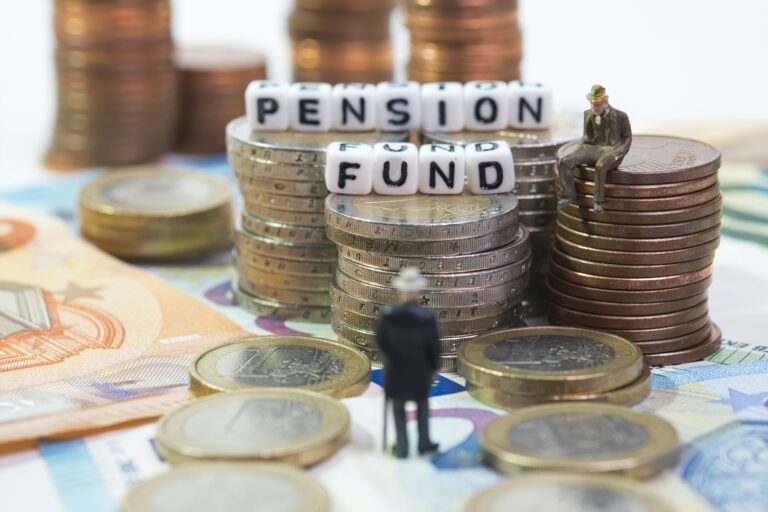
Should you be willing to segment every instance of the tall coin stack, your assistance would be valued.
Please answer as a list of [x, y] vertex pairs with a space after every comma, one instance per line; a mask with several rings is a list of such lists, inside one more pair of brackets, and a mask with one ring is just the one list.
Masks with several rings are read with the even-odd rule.
[[46, 165], [60, 169], [71, 169], [94, 166], [142, 163], [156, 159], [171, 146], [175, 125], [176, 103], [176, 78], [174, 69], [170, 22], [171, 13], [169, 0], [147, 0], [139, 2], [106, 2], [95, 0], [54, 0], [55, 55], [58, 93], [58, 107], [51, 144], [45, 158]]
[[451, 133], [422, 132], [421, 137], [423, 143], [449, 143], [463, 145], [486, 140], [502, 140], [508, 143], [512, 151], [515, 163], [516, 183], [514, 191], [518, 196], [520, 221], [529, 230], [532, 255], [529, 285], [524, 295], [523, 308], [524, 319], [546, 316], [546, 282], [554, 237], [555, 216], [557, 201], [555, 190], [555, 180], [556, 152], [562, 144], [579, 137], [577, 123], [563, 118], [557, 120], [551, 129], [543, 131], [507, 129], [493, 132], [474, 132], [470, 131]]
[[[594, 189], [594, 169], [581, 167], [575, 171], [579, 205], [571, 204], [557, 212], [556, 240], [549, 281], [549, 318], [554, 323], [596, 328], [631, 340], [640, 347], [648, 364], [676, 364], [696, 360], [715, 352], [720, 346], [721, 332], [708, 316], [707, 293], [712, 277], [712, 263], [719, 240], [721, 198], [717, 174], [720, 163], [720, 152], [712, 146], [688, 139], [660, 136], [634, 136], [630, 151], [619, 169], [608, 172], [602, 213], [591, 211]], [[562, 146], [558, 154], [562, 156], [575, 149], [577, 142]]]
[[407, 67], [407, 74], [410, 79], [422, 82], [443, 81], [500, 80], [519, 80], [522, 55], [522, 34], [518, 24], [517, 11], [517, 0], [404, 0], [405, 23], [410, 32], [410, 60]]
[[420, 295], [420, 303], [435, 312], [441, 337], [441, 370], [456, 369], [456, 355], [459, 347], [480, 333], [520, 322], [522, 293], [527, 284], [530, 255], [527, 229], [519, 224], [517, 200], [513, 194], [475, 195], [348, 196], [332, 194], [326, 200], [327, 237], [337, 244], [339, 249], [338, 265], [331, 288], [332, 306], [331, 324], [340, 340], [355, 345], [366, 353], [374, 363], [381, 364], [375, 341], [375, 328], [385, 306], [398, 303], [400, 299], [392, 281], [403, 267], [417, 267], [427, 282], [427, 287]]
[[310, 81], [336, 83], [351, 82], [369, 82], [374, 83], [393, 79], [393, 56], [389, 25], [390, 15], [396, 0], [296, 0], [294, 9], [289, 18], [289, 30], [292, 43], [293, 81]]
[[244, 202], [244, 209], [240, 223], [235, 230], [235, 263], [238, 277], [233, 289], [239, 305], [257, 315], [327, 322], [330, 305], [329, 287], [336, 260], [336, 247], [325, 235], [324, 203], [327, 192], [324, 181], [325, 150], [329, 143], [338, 140], [371, 144], [383, 141], [403, 141], [408, 135], [404, 133], [360, 132], [351, 133], [323, 132], [311, 133], [287, 132], [253, 132], [244, 116], [230, 122], [226, 130], [229, 161], [236, 172]]

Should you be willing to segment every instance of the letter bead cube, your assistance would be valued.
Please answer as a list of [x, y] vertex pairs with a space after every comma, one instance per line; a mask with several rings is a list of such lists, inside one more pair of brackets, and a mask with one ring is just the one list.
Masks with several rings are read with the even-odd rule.
[[463, 192], [465, 176], [465, 152], [462, 146], [450, 144], [426, 144], [419, 147], [419, 192], [426, 194], [458, 194]]
[[287, 130], [289, 126], [289, 88], [287, 84], [264, 80], [256, 80], [249, 83], [245, 92], [245, 106], [248, 123], [252, 130], [273, 131], [280, 131]]
[[506, 83], [501, 81], [469, 81], [464, 86], [464, 112], [465, 126], [466, 130], [485, 131], [493, 131], [507, 128], [509, 121], [509, 109], [508, 88]]
[[369, 131], [376, 129], [376, 88], [373, 84], [353, 83], [341, 83], [333, 86], [332, 107], [332, 129], [339, 131]]
[[463, 86], [460, 82], [435, 82], [422, 84], [421, 91], [421, 98], [422, 130], [429, 132], [452, 132], [461, 131], [464, 127]]
[[421, 118], [421, 89], [419, 83], [414, 81], [406, 82], [381, 82], [376, 86], [377, 106], [377, 120], [379, 127], [382, 131], [395, 131], [416, 129], [420, 128]]
[[510, 126], [519, 129], [528, 129], [541, 130], [550, 128], [552, 123], [553, 101], [551, 88], [540, 83], [514, 81], [509, 83], [510, 119]]
[[370, 194], [372, 190], [373, 149], [370, 145], [358, 143], [333, 142], [327, 147], [326, 154], [325, 179], [326, 187], [330, 192], [353, 195], [361, 195]]
[[474, 194], [488, 194], [512, 192], [515, 185], [515, 172], [513, 155], [507, 141], [483, 141], [468, 144], [465, 148], [467, 183], [469, 191]]
[[330, 84], [310, 82], [298, 82], [291, 85], [289, 96], [290, 128], [296, 131], [309, 132], [319, 132], [330, 131], [332, 124], [331, 112], [332, 88]]
[[419, 151], [416, 145], [409, 143], [388, 142], [375, 144], [373, 148], [373, 191], [378, 194], [385, 195], [405, 195], [414, 194], [418, 191], [419, 181]]

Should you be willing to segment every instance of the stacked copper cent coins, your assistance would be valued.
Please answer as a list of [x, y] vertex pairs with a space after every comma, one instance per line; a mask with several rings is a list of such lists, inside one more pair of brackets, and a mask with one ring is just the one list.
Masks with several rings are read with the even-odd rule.
[[190, 47], [177, 50], [175, 58], [179, 87], [179, 114], [174, 150], [185, 153], [206, 154], [224, 153], [226, 148], [225, 140], [222, 135], [228, 122], [245, 114], [243, 102], [243, 92], [251, 80], [266, 79], [266, 60], [260, 52], [234, 48], [210, 47]]
[[328, 320], [330, 304], [329, 287], [336, 260], [336, 247], [325, 235], [324, 203], [327, 192], [324, 182], [325, 151], [329, 143], [340, 138], [347, 141], [372, 144], [382, 141], [402, 141], [408, 136], [404, 133], [361, 132], [340, 134], [333, 132], [252, 132], [245, 117], [230, 122], [227, 128], [227, 144], [229, 160], [237, 176], [244, 202], [244, 208], [240, 224], [235, 229], [235, 263], [238, 277], [233, 289], [239, 305], [257, 315], [320, 321]]
[[295, 7], [289, 18], [289, 30], [291, 38], [294, 81], [313, 81], [334, 83], [353, 82], [375, 82], [391, 80], [393, 76], [393, 56], [389, 25], [390, 15], [396, 0], [295, 0]]
[[[721, 156], [716, 148], [693, 140], [660, 136], [635, 136], [629, 153], [620, 167], [608, 173], [603, 213], [591, 211], [594, 188], [594, 171], [589, 168], [577, 169], [578, 204], [570, 204], [557, 213], [556, 242], [551, 265], [549, 318], [554, 323], [592, 327], [627, 338], [639, 346], [649, 364], [677, 364], [705, 357], [720, 348], [721, 333], [708, 317], [707, 291], [712, 279], [712, 263], [719, 240], [721, 198], [717, 175]], [[574, 149], [576, 142], [561, 147], [559, 154], [563, 155]]]
[[54, 4], [55, 54], [57, 81], [58, 107], [51, 144], [45, 158], [46, 165], [60, 169], [72, 169], [92, 166], [143, 163], [157, 158], [171, 146], [175, 125], [176, 103], [176, 78], [173, 66], [173, 46], [171, 37], [169, 0], [148, 0], [132, 2], [107, 2], [95, 0], [56, 0]]
[[408, 79], [424, 82], [437, 81], [512, 80], [519, 79], [522, 56], [522, 35], [518, 24], [516, 0], [405, 0], [404, 4], [405, 22], [410, 32], [410, 60], [407, 67]]
[[546, 316], [546, 281], [554, 236], [555, 215], [557, 202], [555, 182], [556, 151], [561, 145], [578, 137], [578, 126], [574, 119], [559, 118], [550, 130], [520, 130], [508, 129], [492, 132], [473, 132], [469, 131], [453, 133], [422, 132], [422, 142], [450, 143], [465, 145], [484, 140], [502, 140], [508, 143], [514, 156], [516, 179], [515, 192], [518, 198], [520, 220], [529, 230], [532, 255], [532, 264], [530, 274], [530, 283], [524, 295], [523, 308], [524, 319]]
[[393, 282], [402, 268], [417, 267], [426, 281], [426, 286], [420, 295], [419, 303], [434, 310], [441, 336], [441, 369], [455, 370], [457, 349], [480, 333], [520, 322], [522, 293], [527, 285], [530, 255], [527, 229], [519, 225], [517, 200], [513, 194], [483, 195], [463, 195], [355, 196], [331, 194], [326, 200], [327, 236], [339, 246], [338, 265], [331, 288], [332, 308], [331, 323], [340, 340], [356, 345], [376, 363], [382, 363], [376, 348], [375, 331], [377, 322], [386, 306], [401, 302]]

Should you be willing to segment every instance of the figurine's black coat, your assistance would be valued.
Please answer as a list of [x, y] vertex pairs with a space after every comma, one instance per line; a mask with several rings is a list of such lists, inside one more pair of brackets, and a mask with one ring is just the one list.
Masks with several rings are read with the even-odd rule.
[[418, 401], [427, 398], [430, 390], [433, 373], [438, 370], [440, 350], [436, 319], [432, 311], [413, 302], [408, 302], [391, 307], [386, 310], [377, 326], [377, 342], [380, 350], [385, 356], [385, 368], [384, 385], [386, 394], [390, 399]]

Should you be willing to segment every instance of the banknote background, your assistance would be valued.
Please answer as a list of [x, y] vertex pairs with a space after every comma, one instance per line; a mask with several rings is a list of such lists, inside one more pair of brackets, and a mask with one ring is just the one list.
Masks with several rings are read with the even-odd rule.
[[[722, 242], [715, 261], [715, 278], [710, 297], [712, 318], [722, 327], [726, 339], [722, 349], [703, 362], [653, 370], [652, 394], [637, 408], [662, 415], [677, 428], [684, 446], [678, 466], [647, 482], [683, 510], [763, 511], [768, 508], [768, 339], [764, 335], [768, 310], [768, 172], [761, 157], [750, 154], [729, 159], [728, 147], [720, 174], [725, 199]], [[441, 452], [431, 457], [400, 462], [381, 453], [382, 399], [379, 370], [374, 371], [373, 385], [363, 397], [345, 400], [353, 419], [353, 441], [338, 454], [311, 470], [332, 494], [334, 510], [359, 510], [362, 502], [367, 510], [461, 510], [466, 499], [478, 490], [498, 480], [499, 476], [478, 464], [477, 432], [500, 412], [470, 399], [456, 376], [438, 376], [433, 391], [434, 437], [441, 442]], [[69, 439], [39, 441], [36, 447], [0, 455], [0, 510], [92, 511], [117, 510], [122, 495], [131, 484], [164, 470], [165, 465], [154, 448], [154, 425], [149, 424]], [[219, 311], [235, 326], [255, 333], [304, 334], [333, 337], [329, 326], [252, 317], [234, 306], [229, 291], [232, 268], [226, 255], [195, 264], [152, 266], [143, 268]], [[75, 229], [76, 193], [96, 172], [65, 176], [47, 185], [0, 194], [0, 200], [58, 217]], [[224, 158], [173, 161], [233, 178]], [[0, 397], [0, 419], [7, 405]], [[704, 140], [726, 143], [710, 135]]]

